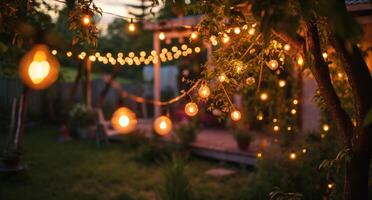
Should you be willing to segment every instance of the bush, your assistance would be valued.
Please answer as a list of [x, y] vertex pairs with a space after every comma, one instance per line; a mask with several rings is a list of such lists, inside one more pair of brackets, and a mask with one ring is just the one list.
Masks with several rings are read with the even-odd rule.
[[[279, 187], [284, 192], [293, 192], [302, 194], [305, 197], [302, 199], [324, 199], [324, 197], [331, 194], [331, 191], [327, 188], [327, 184], [331, 181], [335, 183], [336, 187], [332, 195], [336, 195], [331, 199], [342, 199], [337, 195], [341, 194], [343, 173], [342, 171], [327, 171], [318, 169], [321, 162], [325, 159], [334, 158], [337, 154], [338, 147], [340, 146], [335, 138], [330, 135], [320, 141], [319, 137], [309, 136], [307, 140], [295, 142], [295, 146], [290, 147], [287, 149], [282, 149], [278, 147], [272, 147], [264, 152], [262, 158], [257, 160], [257, 171], [251, 175], [240, 192], [238, 200], [264, 200], [268, 199], [268, 195], [275, 187]], [[294, 151], [298, 158], [294, 160], [289, 159], [289, 154]], [[306, 148], [306, 153], [301, 152], [303, 148]]]
[[186, 166], [185, 162], [178, 156], [176, 154], [172, 154], [171, 160], [163, 167], [164, 182], [162, 186], [159, 190], [159, 196], [161, 200], [189, 200], [193, 199], [192, 195], [191, 186], [187, 177], [185, 174], [185, 170]]
[[178, 128], [175, 131], [176, 136], [177, 136], [180, 141], [181, 146], [183, 147], [187, 147], [188, 145], [196, 140], [197, 133], [196, 132], [196, 126], [191, 123], [189, 124], [183, 124]]
[[139, 150], [139, 152], [137, 160], [144, 163], [149, 164], [151, 163], [163, 161], [171, 157], [171, 152], [173, 151], [171, 147], [159, 144], [152, 141], [149, 141], [149, 143], [141, 146]]
[[85, 127], [91, 125], [95, 123], [97, 114], [96, 113], [94, 110], [90, 109], [84, 104], [79, 104], [78, 102], [72, 109], [69, 114], [70, 120], [70, 124], [74, 127], [80, 126], [81, 127]]

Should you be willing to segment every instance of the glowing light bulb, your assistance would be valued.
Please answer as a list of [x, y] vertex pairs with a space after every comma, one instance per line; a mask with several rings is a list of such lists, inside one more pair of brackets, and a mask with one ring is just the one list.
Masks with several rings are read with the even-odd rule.
[[154, 123], [153, 127], [155, 131], [158, 135], [163, 136], [167, 135], [172, 129], [172, 122], [168, 117], [163, 115], [163, 116], [158, 117], [154, 122]]
[[233, 121], [239, 121], [241, 119], [241, 115], [240, 111], [236, 110], [235, 110], [231, 112], [230, 116]]
[[111, 119], [111, 123], [114, 129], [120, 133], [123, 134], [127, 134], [135, 130], [137, 123], [136, 114], [128, 108], [124, 107], [120, 107], [114, 112]]
[[328, 124], [324, 124], [322, 128], [323, 128], [323, 131], [328, 132], [330, 130], [330, 126]]
[[262, 121], [263, 119], [263, 114], [261, 113], [260, 112], [257, 116], [257, 120]]
[[274, 131], [277, 132], [281, 129], [280, 128], [278, 125], [275, 125], [273, 128]]
[[289, 44], [285, 44], [284, 46], [284, 50], [287, 51], [288, 51], [292, 48], [291, 47]]
[[303, 60], [302, 56], [299, 56], [297, 60], [297, 64], [300, 66], [303, 66], [304, 64], [304, 58]]
[[66, 54], [67, 57], [71, 57], [72, 56], [72, 52], [70, 51], [69, 50]]
[[295, 105], [296, 105], [300, 102], [296, 99], [294, 99], [292, 103]]
[[255, 84], [255, 78], [253, 77], [248, 77], [246, 80], [246, 84], [250, 86], [254, 84]]
[[258, 152], [257, 154], [257, 158], [261, 158], [263, 156], [261, 152]]
[[291, 125], [290, 127], [289, 125], [287, 128], [288, 131], [291, 131], [292, 129]]
[[296, 153], [295, 152], [291, 152], [289, 156], [289, 157], [291, 160], [295, 160], [297, 157]]
[[278, 61], [274, 60], [270, 60], [268, 64], [268, 66], [271, 70], [275, 70], [278, 69], [279, 65]]
[[302, 148], [302, 153], [305, 153], [303, 154], [307, 153], [307, 149], [305, 147], [303, 150]]
[[285, 87], [286, 85], [286, 81], [284, 80], [279, 80], [278, 83], [279, 87]]
[[292, 109], [291, 112], [292, 115], [294, 115], [298, 112], [297, 111], [296, 109]]
[[134, 23], [130, 23], [128, 26], [128, 31], [133, 32], [136, 30], [136, 25]]
[[236, 34], [240, 34], [241, 33], [241, 29], [239, 27], [235, 27], [234, 30], [235, 35]]
[[45, 88], [51, 85], [58, 77], [59, 67], [59, 63], [55, 58], [49, 51], [47, 46], [38, 44], [34, 46], [21, 60], [19, 70], [19, 74], [20, 78], [24, 84], [33, 89], [40, 90]]
[[254, 35], [255, 33], [255, 28], [250, 28], [248, 31], [249, 36], [250, 35]]
[[328, 56], [327, 52], [323, 52], [322, 55], [325, 60], [326, 58], [327, 60]]
[[90, 24], [91, 22], [91, 16], [89, 15], [85, 15], [82, 19], [82, 23], [86, 26]]
[[164, 40], [165, 38], [166, 37], [164, 32], [160, 32], [158, 37], [159, 37], [160, 40]]
[[203, 85], [199, 88], [198, 93], [201, 98], [208, 98], [210, 95], [210, 91], [209, 87], [205, 84], [201, 84]]
[[193, 31], [190, 36], [191, 39], [194, 40], [198, 38], [198, 33], [195, 31]]
[[268, 96], [269, 97], [267, 93], [265, 92], [264, 92], [260, 94], [260, 100], [264, 101], [268, 100]]
[[191, 117], [196, 115], [198, 112], [198, 107], [196, 103], [190, 102], [191, 103], [187, 103], [185, 107], [185, 112], [187, 115]]
[[52, 55], [56, 55], [57, 54], [57, 50], [53, 49], [55, 50], [52, 50]]
[[230, 37], [226, 34], [224, 34], [222, 39], [223, 43], [228, 43], [230, 41]]
[[226, 80], [226, 76], [223, 72], [218, 78], [220, 82], [225, 82]]
[[200, 53], [201, 50], [200, 47], [195, 47], [194, 51], [197, 53]]

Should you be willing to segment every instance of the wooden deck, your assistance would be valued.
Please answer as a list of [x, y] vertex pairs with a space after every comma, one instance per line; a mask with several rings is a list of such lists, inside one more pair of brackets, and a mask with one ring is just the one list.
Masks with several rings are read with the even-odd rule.
[[[229, 162], [252, 166], [254, 166], [256, 161], [256, 155], [258, 150], [263, 146], [270, 144], [269, 140], [264, 138], [256, 138], [252, 143], [249, 151], [243, 151], [239, 149], [235, 140], [231, 134], [227, 130], [221, 129], [205, 129], [198, 133], [197, 138], [195, 142], [191, 144], [191, 152], [195, 155], [208, 158], [217, 160], [223, 162]], [[147, 119], [145, 120], [139, 120], [138, 129], [145, 131], [150, 136], [152, 129], [152, 119]], [[170, 135], [164, 139], [170, 140]]]

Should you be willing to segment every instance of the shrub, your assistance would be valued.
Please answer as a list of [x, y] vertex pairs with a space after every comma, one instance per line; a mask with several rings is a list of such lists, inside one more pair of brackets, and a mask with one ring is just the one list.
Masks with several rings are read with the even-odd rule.
[[178, 156], [176, 154], [172, 154], [172, 159], [163, 167], [164, 182], [162, 186], [159, 190], [159, 195], [161, 200], [189, 200], [193, 199], [192, 195], [191, 186], [189, 182], [188, 178], [185, 174], [185, 170], [186, 166], [185, 162]]
[[137, 159], [138, 161], [149, 164], [150, 163], [152, 163], [162, 161], [167, 159], [170, 158], [172, 150], [170, 146], [166, 146], [156, 143], [152, 141], [150, 141], [146, 144], [141, 146], [140, 145], [139, 152]]
[[79, 103], [75, 105], [69, 113], [70, 120], [70, 124], [74, 127], [78, 126], [82, 127], [91, 125], [95, 123], [96, 117], [97, 116], [95, 111], [91, 109], [90, 109], [84, 104], [79, 104]]
[[188, 145], [196, 140], [197, 133], [196, 132], [196, 126], [191, 123], [189, 124], [183, 124], [175, 130], [175, 133], [180, 141], [181, 146], [183, 147], [187, 147]]

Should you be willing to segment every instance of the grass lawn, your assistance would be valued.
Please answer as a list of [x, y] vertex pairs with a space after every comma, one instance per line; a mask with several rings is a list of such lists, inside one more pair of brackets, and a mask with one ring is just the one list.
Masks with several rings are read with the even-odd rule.
[[[65, 143], [60, 143], [56, 140], [58, 133], [56, 128], [47, 127], [27, 130], [23, 143], [24, 154], [22, 161], [28, 165], [27, 171], [12, 176], [6, 175], [0, 175], [0, 200], [7, 200], [55, 200], [81, 200], [88, 199], [107, 200], [154, 199], [155, 193], [163, 182], [162, 168], [163, 162], [141, 162], [141, 151], [145, 144], [134, 147], [130, 147], [124, 143], [116, 143], [98, 148], [93, 140], [76, 140]], [[218, 163], [190, 157], [188, 161], [188, 166], [186, 173], [190, 179], [193, 191], [199, 200], [237, 200], [236, 195], [249, 176], [247, 172], [231, 166], [223, 166], [239, 170], [237, 174], [227, 177], [213, 177], [206, 175], [205, 171], [212, 168], [221, 167]], [[1, 137], [0, 144], [4, 141]]]

